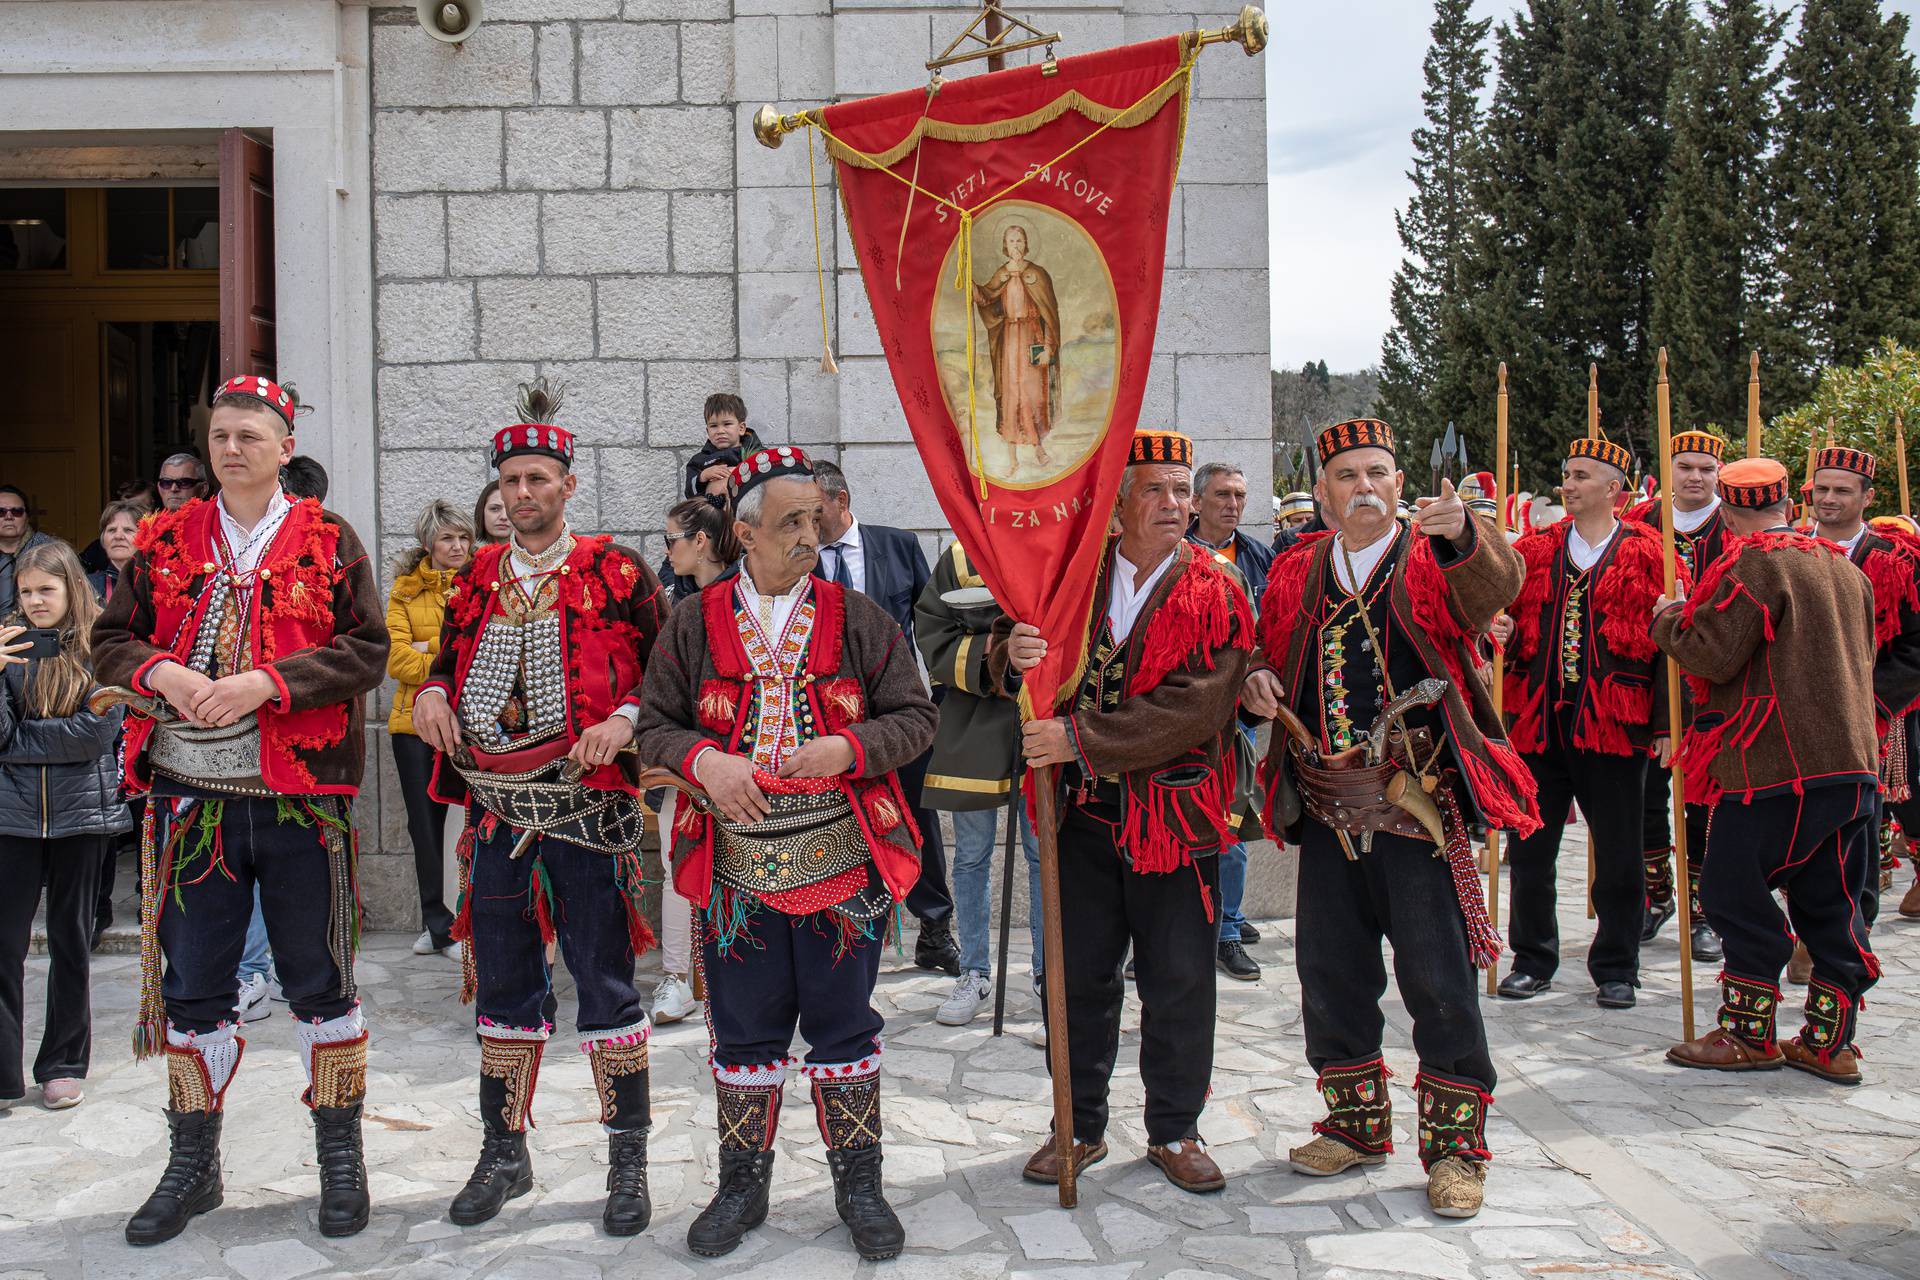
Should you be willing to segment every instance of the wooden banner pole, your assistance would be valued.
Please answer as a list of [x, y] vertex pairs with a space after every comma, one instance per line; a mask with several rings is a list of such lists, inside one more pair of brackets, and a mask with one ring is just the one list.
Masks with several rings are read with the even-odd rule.
[[[1509, 405], [1506, 362], [1498, 366], [1496, 408], [1496, 456], [1494, 473], [1498, 481], [1496, 485], [1496, 519], [1503, 542], [1508, 529], [1508, 504], [1515, 490], [1509, 488], [1504, 494], [1497, 492], [1507, 480]], [[1491, 925], [1497, 932], [1500, 918], [1501, 832], [1490, 823], [1487, 836], [1489, 881], [1488, 890], [1488, 912]], [[1497, 722], [1504, 726], [1504, 647], [1495, 642], [1492, 695]], [[1488, 964], [1486, 972], [1487, 994], [1496, 995], [1499, 965]]]
[[1748, 390], [1746, 457], [1750, 459], [1760, 457], [1762, 448], [1761, 438], [1762, 428], [1761, 417], [1760, 356], [1758, 350], [1750, 352], [1750, 372]]
[[1077, 1207], [1077, 1172], [1073, 1164], [1074, 1136], [1064, 970], [1064, 946], [1059, 871], [1056, 766], [1048, 765], [1033, 770], [1033, 782], [1043, 910], [1043, 950], [1048, 1064], [1051, 1077], [1054, 1114], [1054, 1141], [1059, 1173], [1057, 1186], [1059, 1206], [1069, 1209]]
[[1903, 415], [1896, 410], [1895, 419], [1895, 443], [1898, 471], [1901, 511], [1902, 516], [1911, 516], [1907, 456], [1904, 438]]
[[[1597, 878], [1597, 868], [1594, 838], [1589, 827], [1586, 845], [1586, 870], [1587, 890], [1585, 912], [1587, 919], [1592, 920], [1598, 918], [1594, 898], [1594, 890]], [[1597, 377], [1597, 363], [1590, 363], [1588, 397], [1588, 439], [1596, 439], [1601, 436], [1599, 396]]]
[[[1679, 748], [1682, 740], [1681, 674], [1677, 663], [1669, 656], [1666, 663], [1668, 680], [1669, 739], [1673, 752], [1670, 777], [1675, 891], [1684, 900], [1683, 915], [1678, 932], [1681, 967], [1681, 994], [1683, 1009], [1683, 1038], [1691, 1041], [1695, 1037], [1691, 941], [1691, 884], [1688, 871], [1685, 787]], [[1677, 578], [1670, 448], [1671, 416], [1666, 348], [1659, 349], [1656, 394], [1662, 513], [1663, 574], [1664, 594], [1669, 598], [1676, 596]]]

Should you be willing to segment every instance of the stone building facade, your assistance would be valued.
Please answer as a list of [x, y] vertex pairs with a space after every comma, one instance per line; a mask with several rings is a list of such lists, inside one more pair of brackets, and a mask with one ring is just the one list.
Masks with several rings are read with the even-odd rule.
[[[738, 390], [763, 439], [811, 445], [843, 462], [862, 516], [919, 531], [932, 554], [946, 535], [891, 386], [822, 155], [815, 158], [830, 327], [841, 371], [822, 374], [810, 168], [802, 137], [768, 151], [748, 126], [763, 101], [790, 109], [925, 84], [925, 63], [971, 20], [970, 9], [915, 0], [486, 0], [482, 26], [459, 46], [426, 35], [411, 4], [380, 0], [0, 0], [21, 21], [0, 38], [0, 115], [11, 129], [114, 132], [235, 126], [269, 130], [280, 154], [279, 297], [316, 313], [281, 325], [279, 368], [329, 391], [309, 450], [336, 473], [335, 501], [391, 564], [430, 497], [467, 502], [487, 480], [484, 437], [511, 412], [514, 385], [542, 372], [569, 384], [564, 421], [579, 434], [577, 525], [614, 532], [655, 559], [685, 458], [702, 443], [701, 403], [714, 390]], [[1230, 458], [1246, 470], [1258, 520], [1271, 473], [1263, 62], [1226, 47], [1201, 57], [1169, 232], [1163, 309], [1142, 422], [1174, 424], [1197, 438], [1201, 459]], [[1194, 0], [1039, 1], [1018, 7], [1036, 26], [1062, 32], [1061, 55], [1235, 20]], [[373, 730], [363, 828], [364, 895], [378, 924], [404, 924], [413, 910], [404, 816], [382, 730]], [[234, 87], [250, 84], [273, 101], [269, 120]], [[98, 95], [116, 73], [130, 96]], [[290, 75], [308, 92], [290, 99]]]

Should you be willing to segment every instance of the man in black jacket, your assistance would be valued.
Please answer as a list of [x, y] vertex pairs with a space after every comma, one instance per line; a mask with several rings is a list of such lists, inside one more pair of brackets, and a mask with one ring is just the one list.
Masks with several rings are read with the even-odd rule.
[[[904, 530], [857, 521], [851, 510], [851, 494], [844, 472], [834, 462], [814, 461], [814, 478], [823, 496], [818, 575], [861, 592], [880, 605], [900, 627], [911, 647], [915, 640], [914, 607], [931, 574], [917, 537]], [[923, 836], [920, 877], [904, 903], [921, 925], [915, 949], [916, 966], [960, 976], [960, 955], [950, 924], [954, 906], [948, 884], [945, 853], [937, 815], [921, 803], [930, 750], [897, 772]]]

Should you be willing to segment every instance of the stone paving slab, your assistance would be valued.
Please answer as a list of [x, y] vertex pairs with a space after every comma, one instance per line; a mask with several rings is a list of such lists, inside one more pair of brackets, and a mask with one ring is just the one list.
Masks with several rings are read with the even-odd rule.
[[[462, 1231], [443, 1216], [477, 1149], [474, 1046], [452, 963], [410, 954], [408, 935], [370, 935], [359, 970], [374, 1036], [366, 1142], [376, 1214], [362, 1236], [329, 1242], [313, 1232], [313, 1149], [286, 1010], [252, 1027], [226, 1118], [226, 1204], [165, 1247], [134, 1251], [120, 1240], [123, 1218], [149, 1191], [164, 1160], [163, 1071], [129, 1055], [136, 960], [97, 957], [95, 1063], [84, 1106], [49, 1114], [30, 1096], [0, 1117], [0, 1280], [37, 1276], [112, 1280], [212, 1276], [267, 1280], [354, 1275], [423, 1280], [588, 1280], [617, 1275], [795, 1280], [874, 1274], [905, 1280], [1371, 1280], [1414, 1276], [1443, 1280], [1677, 1280], [1791, 1276], [1814, 1280], [1920, 1278], [1920, 1026], [1920, 923], [1888, 920], [1874, 938], [1887, 974], [1871, 997], [1861, 1032], [1869, 1083], [1849, 1091], [1794, 1073], [1722, 1076], [1667, 1068], [1660, 1056], [1679, 1030], [1677, 951], [1671, 932], [1650, 947], [1640, 1007], [1619, 1013], [1597, 1010], [1578, 958], [1586, 940], [1576, 828], [1561, 879], [1566, 966], [1551, 994], [1526, 1003], [1483, 1003], [1502, 1079], [1488, 1138], [1497, 1156], [1482, 1216], [1462, 1224], [1430, 1215], [1408, 1126], [1415, 1062], [1397, 999], [1386, 1001], [1399, 1151], [1387, 1164], [1326, 1181], [1294, 1176], [1283, 1157], [1321, 1111], [1302, 1047], [1289, 922], [1265, 924], [1260, 983], [1221, 981], [1214, 1095], [1201, 1124], [1231, 1182], [1218, 1196], [1181, 1194], [1143, 1162], [1137, 1006], [1130, 1001], [1114, 1088], [1113, 1154], [1084, 1177], [1079, 1209], [1068, 1214], [1017, 1172], [1046, 1131], [1050, 1095], [1023, 973], [1009, 989], [1009, 1035], [931, 1023], [948, 982], [889, 954], [878, 997], [887, 1019], [887, 1183], [909, 1229], [909, 1251], [893, 1263], [858, 1264], [844, 1241], [803, 1081], [789, 1086], [771, 1218], [733, 1257], [713, 1263], [687, 1254], [683, 1231], [714, 1185], [714, 1124], [699, 1020], [659, 1029], [653, 1047], [655, 1225], [639, 1239], [608, 1239], [597, 1228], [606, 1160], [587, 1068], [570, 1035], [556, 1035], [542, 1072], [532, 1135], [537, 1187], [487, 1226]], [[46, 961], [28, 964], [29, 1044], [37, 1033]], [[1700, 972], [1696, 1000], [1701, 1027], [1713, 1016], [1712, 971]], [[562, 1025], [571, 1015], [571, 986], [562, 980]]]

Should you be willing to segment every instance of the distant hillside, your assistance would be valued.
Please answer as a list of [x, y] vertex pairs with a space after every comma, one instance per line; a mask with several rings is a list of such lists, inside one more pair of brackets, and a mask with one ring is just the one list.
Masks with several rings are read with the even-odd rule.
[[1310, 362], [1296, 370], [1272, 372], [1271, 390], [1273, 435], [1276, 447], [1276, 483], [1283, 483], [1295, 453], [1311, 443], [1311, 435], [1328, 424], [1374, 414], [1381, 376], [1377, 367], [1341, 374], [1330, 373], [1325, 360]]

